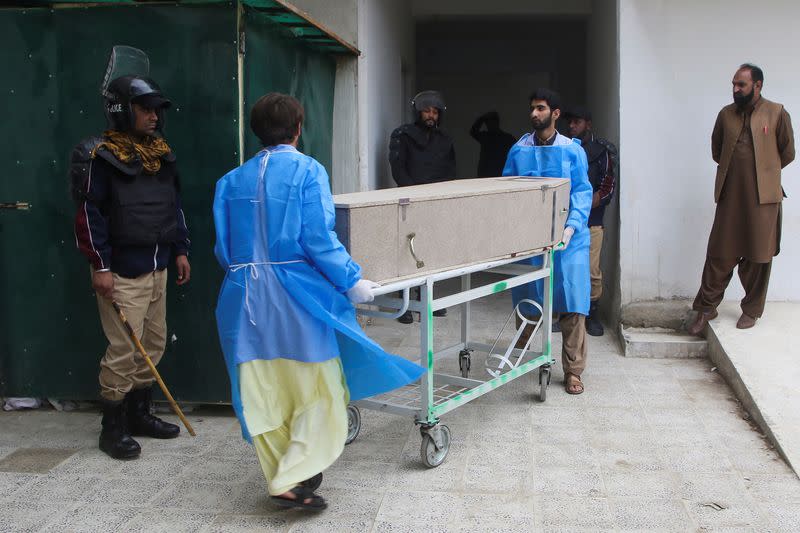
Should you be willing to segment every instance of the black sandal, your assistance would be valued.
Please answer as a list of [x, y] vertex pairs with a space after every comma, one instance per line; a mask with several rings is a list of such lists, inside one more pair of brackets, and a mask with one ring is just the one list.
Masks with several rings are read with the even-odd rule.
[[327, 503], [324, 499], [302, 485], [299, 485], [288, 491], [295, 495], [296, 499], [290, 499], [278, 496], [271, 496], [271, 500], [279, 506], [286, 508], [294, 508], [312, 511], [321, 511], [327, 508]]
[[317, 490], [321, 485], [323, 479], [323, 475], [324, 474], [320, 473], [300, 483], [302, 486], [313, 492]]

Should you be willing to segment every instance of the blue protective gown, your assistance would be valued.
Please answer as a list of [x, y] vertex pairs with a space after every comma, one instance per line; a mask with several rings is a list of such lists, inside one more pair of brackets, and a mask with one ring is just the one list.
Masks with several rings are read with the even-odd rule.
[[355, 309], [344, 293], [361, 278], [361, 268], [352, 259], [334, 233], [335, 212], [326, 171], [318, 162], [288, 145], [278, 145], [264, 150], [217, 181], [213, 211], [216, 233], [215, 256], [227, 272], [219, 294], [216, 315], [219, 336], [231, 381], [233, 406], [241, 423], [245, 437], [250, 438], [242, 413], [238, 371], [238, 365], [256, 359], [284, 358], [309, 363], [320, 362], [336, 357], [341, 359], [351, 399], [356, 400], [391, 390], [415, 381], [423, 373], [423, 368], [400, 357], [388, 354], [365, 335], [356, 320]]
[[[578, 140], [572, 140], [559, 134], [551, 146], [534, 146], [532, 134], [526, 134], [510, 150], [503, 172], [503, 176], [522, 176], [567, 178], [571, 179], [570, 206], [566, 226], [572, 226], [575, 232], [567, 248], [554, 254], [553, 291], [553, 311], [561, 313], [577, 313], [588, 315], [590, 304], [590, 234], [587, 222], [592, 203], [593, 189], [588, 179], [586, 155]], [[539, 280], [530, 284], [512, 289], [512, 299], [515, 306], [523, 299], [530, 299], [543, 304], [543, 281]], [[541, 256], [525, 261], [536, 266], [541, 265]], [[538, 315], [538, 310], [522, 309], [527, 315]]]

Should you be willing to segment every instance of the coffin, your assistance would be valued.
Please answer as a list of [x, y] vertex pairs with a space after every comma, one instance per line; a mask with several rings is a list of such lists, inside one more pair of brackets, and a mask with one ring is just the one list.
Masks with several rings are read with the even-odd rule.
[[561, 239], [569, 208], [570, 180], [558, 178], [500, 177], [457, 180], [432, 184], [337, 195], [333, 197], [336, 209], [336, 233], [355, 261], [362, 266], [364, 278], [383, 283], [510, 257], [557, 244]]

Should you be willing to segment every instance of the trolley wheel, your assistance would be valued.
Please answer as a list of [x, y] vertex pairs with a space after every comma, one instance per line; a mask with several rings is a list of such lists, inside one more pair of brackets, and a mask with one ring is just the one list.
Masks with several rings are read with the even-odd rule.
[[461, 374], [463, 378], [468, 378], [471, 366], [471, 350], [461, 350], [459, 353], [459, 367]]
[[551, 372], [549, 367], [540, 367], [539, 372], [539, 402], [546, 402], [547, 389], [550, 383], [551, 377]]
[[358, 437], [361, 427], [361, 417], [360, 410], [354, 405], [347, 405], [348, 430], [345, 445], [352, 443]]
[[422, 462], [429, 468], [437, 467], [443, 463], [449, 451], [450, 441], [450, 431], [447, 425], [440, 425], [438, 429], [441, 436], [442, 446], [438, 449], [433, 438], [427, 431], [422, 430], [421, 454]]

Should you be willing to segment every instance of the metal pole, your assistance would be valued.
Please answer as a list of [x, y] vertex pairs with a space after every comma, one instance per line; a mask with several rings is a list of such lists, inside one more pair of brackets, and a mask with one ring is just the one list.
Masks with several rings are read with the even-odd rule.
[[548, 268], [549, 272], [548, 277], [543, 280], [544, 291], [543, 292], [543, 319], [545, 319], [543, 337], [544, 341], [542, 349], [544, 354], [552, 356], [551, 344], [552, 338], [552, 326], [553, 304], [552, 298], [553, 290], [553, 271], [554, 251], [552, 250], [543, 254], [543, 268]]
[[433, 281], [429, 278], [425, 284], [421, 286], [421, 292], [420, 299], [422, 304], [421, 317], [420, 337], [421, 343], [421, 364], [427, 368], [426, 372], [422, 377], [421, 388], [422, 386], [421, 395], [422, 405], [424, 412], [424, 422], [428, 424], [433, 424], [435, 420], [433, 412], [434, 404], [433, 386], [434, 382], [433, 322], [432, 315]]
[[[461, 342], [464, 343], [466, 349], [470, 339], [471, 307], [471, 301], [469, 299], [461, 305]], [[461, 277], [461, 287], [462, 293], [471, 289], [471, 274], [466, 274]]]

